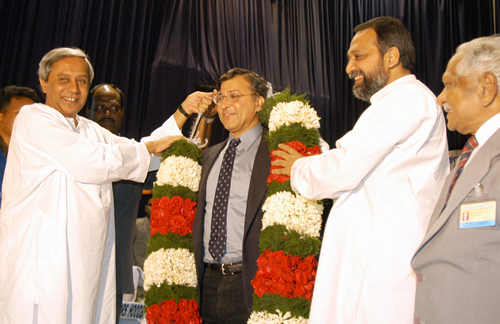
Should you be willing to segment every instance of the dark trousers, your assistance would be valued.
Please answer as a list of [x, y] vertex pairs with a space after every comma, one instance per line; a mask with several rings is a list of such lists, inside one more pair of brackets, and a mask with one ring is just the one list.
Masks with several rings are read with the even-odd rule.
[[215, 323], [238, 324], [246, 324], [251, 312], [247, 309], [243, 284], [242, 273], [223, 276], [220, 271], [206, 269], [204, 275], [202, 297], [201, 314], [205, 324]]

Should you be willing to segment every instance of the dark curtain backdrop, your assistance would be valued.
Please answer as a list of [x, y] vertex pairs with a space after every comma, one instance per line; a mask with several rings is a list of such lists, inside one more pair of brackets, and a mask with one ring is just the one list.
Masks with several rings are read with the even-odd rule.
[[[45, 53], [54, 48], [64, 46], [79, 47], [89, 54], [95, 70], [94, 85], [104, 82], [117, 85], [125, 94], [125, 115], [122, 129], [125, 136], [138, 137], [144, 123], [144, 113], [147, 102], [150, 80], [151, 62], [153, 61], [161, 26], [163, 9], [167, 3], [162, 0], [0, 0], [0, 86], [3, 87], [11, 84], [38, 88], [37, 68], [39, 62]], [[80, 114], [85, 115], [85, 108]]]
[[[137, 138], [150, 132], [171, 114], [188, 94], [202, 85], [213, 85], [219, 76], [232, 67], [250, 68], [272, 82], [276, 92], [288, 87], [295, 93], [307, 93], [322, 119], [321, 135], [333, 146], [335, 141], [351, 129], [367, 104], [355, 99], [351, 91], [352, 84], [345, 73], [346, 53], [356, 25], [371, 18], [384, 15], [394, 16], [402, 20], [412, 33], [417, 53], [417, 65], [414, 73], [437, 94], [442, 90], [441, 77], [448, 60], [458, 45], [473, 38], [494, 33], [494, 12], [500, 12], [499, 0], [307, 0], [71, 0], [0, 0], [0, 87], [12, 84], [37, 87], [36, 67], [44, 53], [57, 46], [77, 46], [88, 52], [95, 67], [96, 76], [94, 84], [105, 82], [114, 83], [124, 91], [126, 112], [122, 134]], [[220, 123], [216, 121], [212, 143], [219, 142], [227, 135]], [[463, 145], [464, 137], [449, 133], [450, 149], [456, 149]], [[497, 27], [500, 19], [496, 14]]]

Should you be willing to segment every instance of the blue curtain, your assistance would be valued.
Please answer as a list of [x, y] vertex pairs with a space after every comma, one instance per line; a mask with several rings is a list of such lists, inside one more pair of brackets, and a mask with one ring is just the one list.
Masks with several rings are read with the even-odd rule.
[[[57, 46], [77, 46], [90, 53], [96, 74], [94, 84], [106, 82], [115, 84], [125, 92], [125, 116], [122, 134], [137, 138], [150, 132], [172, 113], [187, 95], [201, 85], [214, 85], [219, 76], [234, 66], [252, 69], [272, 82], [277, 92], [289, 86], [296, 93], [307, 93], [322, 119], [321, 135], [332, 145], [351, 128], [367, 105], [353, 97], [351, 90], [352, 85], [345, 74], [346, 53], [356, 25], [374, 17], [386, 15], [399, 18], [411, 30], [417, 53], [417, 63], [414, 73], [437, 94], [442, 90], [441, 77], [448, 60], [458, 45], [473, 38], [494, 34], [494, 1], [496, 1], [496, 19], [499, 26], [499, 0], [306, 0], [15, 0], [0, 0], [0, 87], [12, 84], [38, 87], [37, 65], [44, 53]], [[215, 121], [212, 144], [221, 141], [227, 134], [220, 123]], [[455, 132], [449, 134], [450, 149], [460, 148], [466, 139]]]
[[[162, 119], [171, 114], [187, 94], [195, 90], [197, 85], [214, 85], [219, 76], [231, 68], [238, 67], [250, 69], [265, 77], [279, 91], [287, 87], [298, 94], [307, 93], [322, 120], [321, 134], [331, 145], [352, 128], [367, 104], [354, 98], [351, 91], [352, 84], [345, 73], [346, 55], [355, 26], [369, 19], [380, 16], [393, 16], [401, 19], [413, 35], [418, 61], [414, 73], [438, 95], [442, 89], [441, 76], [449, 59], [458, 45], [473, 38], [493, 34], [493, 2], [489, 0], [470, 1], [450, 0], [430, 1], [422, 0], [390, 1], [384, 0], [330, 1], [256, 0], [252, 1], [216, 0], [178, 0], [170, 2], [165, 9], [160, 37], [153, 66], [146, 125], [153, 126], [159, 111], [163, 111]], [[449, 133], [450, 149], [461, 148], [466, 138], [456, 133]], [[222, 141], [228, 135], [220, 123], [215, 123], [212, 143]]]

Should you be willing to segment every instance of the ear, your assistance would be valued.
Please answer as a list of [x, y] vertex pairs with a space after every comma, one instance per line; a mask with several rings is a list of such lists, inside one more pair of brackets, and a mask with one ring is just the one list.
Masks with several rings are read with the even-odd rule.
[[40, 81], [41, 88], [44, 94], [45, 93], [46, 95], [46, 83], [48, 83], [41, 78], [39, 78], [39, 83]]
[[385, 60], [388, 67], [389, 68], [391, 69], [399, 65], [400, 61], [400, 52], [398, 48], [394, 46], [392, 47], [390, 47], [386, 53], [384, 55], [384, 60]]
[[259, 96], [255, 102], [256, 102], [256, 112], [260, 112], [262, 109], [263, 105], [265, 101], [265, 98], [263, 96]]
[[483, 107], [489, 107], [497, 97], [498, 93], [498, 81], [495, 75], [490, 72], [486, 72], [481, 76], [479, 80], [480, 86], [482, 93], [480, 94]]
[[91, 119], [91, 109], [87, 103], [86, 113], [88, 118]]

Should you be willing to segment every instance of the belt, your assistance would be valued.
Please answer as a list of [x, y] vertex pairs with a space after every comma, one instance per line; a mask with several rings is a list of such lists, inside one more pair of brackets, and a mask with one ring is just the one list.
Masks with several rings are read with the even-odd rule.
[[232, 275], [236, 274], [241, 273], [243, 269], [242, 262], [238, 262], [240, 263], [217, 264], [211, 263], [205, 263], [205, 267], [208, 269], [222, 273], [222, 275]]

